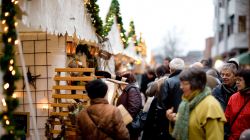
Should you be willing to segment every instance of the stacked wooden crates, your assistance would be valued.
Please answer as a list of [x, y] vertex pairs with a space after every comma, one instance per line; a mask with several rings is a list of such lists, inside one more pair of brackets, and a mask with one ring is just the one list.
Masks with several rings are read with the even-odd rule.
[[[84, 95], [82, 91], [85, 91], [85, 86], [83, 85], [68, 85], [67, 82], [76, 81], [84, 82], [88, 82], [93, 80], [95, 79], [94, 68], [56, 68], [55, 71], [57, 73], [54, 78], [55, 83], [57, 83], [53, 87], [55, 93], [52, 94], [52, 98], [54, 98], [54, 102], [50, 104], [52, 108], [53, 106], [53, 112], [50, 113], [50, 116], [59, 116], [65, 120], [67, 122], [63, 124], [66, 125], [66, 137], [71, 137], [72, 140], [75, 135], [76, 137], [76, 125], [72, 124], [69, 118], [69, 114], [68, 107], [71, 103], [67, 100], [70, 99], [79, 99], [84, 101], [85, 105], [89, 105], [89, 99], [86, 93]], [[61, 133], [60, 126], [62, 125], [60, 121], [59, 121], [55, 119], [52, 123], [52, 129], [51, 131], [52, 135], [57, 135]], [[74, 77], [68, 76], [69, 75], [67, 74], [72, 72], [76, 72], [83, 73], [85, 72], [90, 73], [90, 76], [81, 75], [81, 76]], [[80, 93], [75, 94], [71, 94], [71, 90], [75, 90], [79, 92], [80, 90]]]

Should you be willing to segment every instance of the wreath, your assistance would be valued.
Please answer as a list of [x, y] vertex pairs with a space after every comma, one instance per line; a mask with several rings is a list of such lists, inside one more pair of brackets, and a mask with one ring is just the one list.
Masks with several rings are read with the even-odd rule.
[[[45, 136], [46, 136], [48, 140], [60, 140], [64, 137], [65, 137], [66, 128], [65, 121], [62, 116], [56, 115], [52, 115], [54, 116], [51, 116], [48, 118], [46, 123], [45, 124]], [[52, 131], [54, 127], [53, 122], [56, 120], [54, 119], [59, 119], [61, 126], [61, 132], [55, 137], [54, 138], [53, 133], [50, 132]]]

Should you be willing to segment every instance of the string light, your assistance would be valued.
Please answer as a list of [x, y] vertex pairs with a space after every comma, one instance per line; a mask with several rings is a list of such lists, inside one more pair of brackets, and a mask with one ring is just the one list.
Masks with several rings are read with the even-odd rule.
[[2, 102], [3, 106], [7, 106], [5, 99], [3, 97]]
[[14, 62], [14, 60], [12, 58], [10, 61], [10, 64], [13, 64]]
[[5, 83], [7, 84], [4, 84], [4, 88], [5, 90], [9, 88], [9, 83]]
[[18, 1], [15, 1], [14, 4], [18, 4]]
[[8, 40], [9, 43], [13, 40], [9, 37]]
[[8, 27], [4, 27], [4, 32], [7, 32], [8, 31]]
[[14, 70], [11, 72], [13, 76], [16, 74], [15, 70]]
[[8, 118], [9, 117], [5, 115], [3, 116], [4, 120], [7, 120]]
[[15, 92], [12, 96], [13, 98], [17, 98], [17, 96]]
[[6, 17], [9, 16], [9, 12], [5, 12], [5, 14], [4, 14]]
[[12, 71], [13, 70], [13, 66], [10, 66], [9, 69], [9, 71]]
[[6, 20], [2, 20], [2, 24], [5, 24], [6, 22]]
[[18, 40], [15, 40], [14, 44], [15, 43], [16, 46], [18, 44]]
[[9, 125], [10, 124], [9, 120], [6, 120], [6, 125]]
[[12, 3], [16, 2], [14, 1], [16, 0], [11, 0]]
[[18, 22], [15, 22], [14, 24], [15, 28], [18, 24]]

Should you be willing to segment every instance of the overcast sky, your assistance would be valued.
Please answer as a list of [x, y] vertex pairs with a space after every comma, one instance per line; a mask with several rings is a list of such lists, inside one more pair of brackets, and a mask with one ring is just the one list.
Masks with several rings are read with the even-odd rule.
[[[213, 35], [213, 17], [214, 15], [213, 0], [119, 0], [121, 12], [125, 29], [127, 30], [130, 20], [134, 20], [136, 31], [138, 35], [141, 31], [144, 38], [150, 51], [151, 50], [162, 46], [164, 37], [168, 31], [174, 28], [178, 30], [177, 32], [181, 34], [181, 44], [179, 44], [179, 49], [186, 53], [191, 50], [203, 50], [205, 47], [205, 38]], [[105, 17], [109, 7], [111, 0], [98, 0], [97, 2], [100, 7], [100, 16]]]

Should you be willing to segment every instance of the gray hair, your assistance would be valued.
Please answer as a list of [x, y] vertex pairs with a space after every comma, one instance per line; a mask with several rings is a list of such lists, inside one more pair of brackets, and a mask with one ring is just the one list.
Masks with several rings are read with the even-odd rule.
[[237, 71], [237, 68], [235, 64], [231, 63], [224, 63], [221, 68], [220, 72], [223, 70], [231, 70], [235, 75]]
[[174, 58], [169, 64], [170, 69], [173, 70], [183, 70], [185, 68], [185, 64], [183, 59], [179, 58]]

